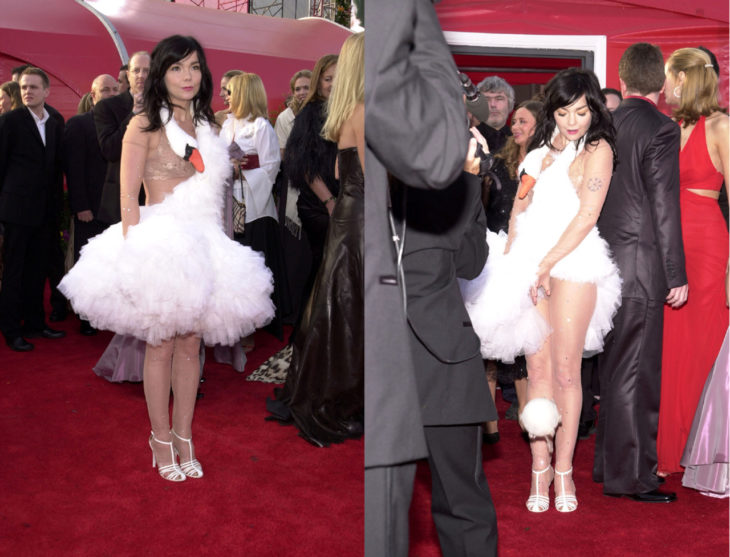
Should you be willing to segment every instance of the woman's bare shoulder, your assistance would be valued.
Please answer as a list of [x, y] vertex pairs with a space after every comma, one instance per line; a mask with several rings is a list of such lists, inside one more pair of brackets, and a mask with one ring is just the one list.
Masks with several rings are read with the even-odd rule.
[[605, 139], [601, 138], [596, 141], [585, 146], [586, 158], [597, 154], [604, 154], [612, 152], [611, 148], [608, 142]]
[[724, 134], [726, 137], [730, 128], [730, 117], [725, 113], [720, 111], [716, 111], [706, 118], [706, 124], [707, 130], [714, 135]]
[[150, 132], [146, 130], [150, 123], [146, 113], [141, 113], [134, 116], [130, 121], [124, 136], [124, 142], [129, 143], [133, 143], [144, 146], [152, 145], [156, 146], [160, 136], [161, 131], [157, 130]]

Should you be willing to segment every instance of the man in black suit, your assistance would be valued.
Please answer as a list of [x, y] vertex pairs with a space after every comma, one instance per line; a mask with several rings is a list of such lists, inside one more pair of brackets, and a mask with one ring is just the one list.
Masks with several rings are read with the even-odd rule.
[[[365, 557], [398, 557], [408, 555], [408, 515], [417, 460], [430, 455], [434, 478], [433, 511], [444, 555], [496, 555], [496, 520], [481, 466], [481, 436], [477, 422], [495, 417], [479, 354], [479, 342], [470, 327], [453, 273], [469, 274], [483, 263], [486, 252], [484, 223], [480, 200], [461, 173], [467, 154], [468, 135], [465, 109], [455, 66], [430, 0], [368, 0], [379, 17], [371, 26], [366, 44], [366, 165], [364, 259], [365, 282]], [[388, 225], [388, 172], [399, 179], [399, 192], [409, 196], [404, 207], [396, 195], [398, 218], [407, 212], [409, 225], [404, 237], [400, 221], [391, 232]], [[398, 272], [396, 250], [391, 239], [396, 234], [405, 239], [404, 277]], [[419, 269], [431, 279], [448, 277], [443, 291], [415, 280]], [[456, 519], [448, 503], [465, 504], [473, 510]], [[441, 205], [426, 221], [410, 212]], [[409, 290], [407, 320], [403, 297], [403, 277]], [[473, 528], [474, 536], [465, 535], [466, 528]], [[453, 398], [439, 389], [452, 389]], [[451, 466], [443, 460], [448, 453]]]
[[94, 120], [98, 139], [102, 154], [108, 164], [97, 218], [100, 222], [110, 225], [121, 221], [120, 202], [120, 166], [123, 136], [132, 117], [143, 110], [143, 101], [142, 96], [145, 81], [149, 73], [150, 57], [148, 53], [142, 51], [133, 54], [129, 60], [129, 67], [127, 74], [130, 85], [129, 90], [99, 102], [94, 106]]
[[57, 241], [59, 216], [62, 199], [62, 179], [60, 154], [64, 120], [46, 110], [45, 101], [51, 91], [47, 74], [38, 68], [33, 67], [24, 69], [19, 80], [24, 106], [0, 116], [0, 217], [5, 229], [4, 252], [4, 266], [0, 296], [0, 329], [9, 347], [17, 351], [30, 351], [35, 347], [25, 338], [62, 338], [66, 333], [52, 329], [46, 324], [43, 304], [43, 288], [48, 269], [52, 242]]
[[622, 304], [614, 320], [614, 327], [606, 339], [604, 352], [599, 356], [599, 366], [601, 395], [593, 475], [594, 481], [602, 483], [605, 495], [626, 496], [642, 502], [670, 502], [676, 499], [676, 494], [658, 490], [656, 443], [661, 379], [663, 304], [680, 307], [687, 299], [688, 290], [681, 231], [679, 196], [679, 164], [680, 130], [677, 124], [657, 110], [656, 103], [665, 86], [664, 63], [660, 49], [647, 43], [636, 43], [625, 51], [619, 63], [619, 74], [623, 101], [613, 113], [618, 161], [598, 223], [599, 231], [610, 245], [622, 277]]
[[[98, 212], [107, 164], [102, 155], [96, 133], [93, 111], [71, 117], [66, 124], [63, 139], [63, 159], [67, 182], [70, 207], [74, 222], [74, 262], [78, 260], [81, 249], [90, 238], [103, 231], [107, 225], [96, 218]], [[118, 88], [117, 80], [107, 73], [96, 77], [92, 83], [90, 95], [93, 104], [117, 94]], [[85, 335], [93, 335], [97, 331], [86, 321], [82, 319], [80, 332]]]

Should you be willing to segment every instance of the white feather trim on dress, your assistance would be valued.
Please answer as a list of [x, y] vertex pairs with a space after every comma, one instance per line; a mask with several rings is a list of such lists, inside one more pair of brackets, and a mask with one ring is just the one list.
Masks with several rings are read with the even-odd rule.
[[[462, 292], [474, 329], [481, 341], [481, 353], [484, 358], [513, 362], [515, 357], [522, 354], [530, 355], [538, 351], [551, 331], [549, 325], [533, 305], [529, 295], [530, 286], [536, 281], [538, 265], [550, 249], [554, 246], [579, 209], [579, 199], [568, 173], [570, 165], [580, 151], [571, 143], [550, 165], [539, 173], [530, 205], [515, 220], [514, 239], [508, 254], [504, 254], [507, 238], [504, 233], [487, 232], [489, 255], [484, 269], [479, 277], [462, 286]], [[612, 326], [612, 319], [621, 302], [621, 280], [616, 266], [611, 257], [608, 246], [594, 227], [577, 247], [552, 268], [551, 277], [578, 282], [592, 282], [597, 284], [597, 298], [584, 343], [584, 350], [590, 354], [603, 350], [603, 338]], [[521, 166], [527, 166], [535, 173], [536, 160], [542, 160], [548, 152], [546, 147], [529, 152]]]
[[[206, 169], [182, 182], [160, 203], [140, 208], [140, 221], [123, 236], [120, 222], [90, 240], [82, 250], [80, 259], [64, 278], [58, 287], [71, 302], [75, 311], [95, 327], [134, 336], [154, 345], [178, 335], [192, 333], [200, 335], [206, 343], [230, 345], [272, 320], [274, 309], [270, 296], [273, 289], [273, 279], [262, 255], [228, 238], [223, 230], [222, 221], [224, 183], [231, 171], [226, 145], [207, 125], [199, 125], [196, 129], [198, 147]], [[178, 153], [180, 140], [193, 144], [190, 138], [172, 119], [166, 126], [171, 147]]]

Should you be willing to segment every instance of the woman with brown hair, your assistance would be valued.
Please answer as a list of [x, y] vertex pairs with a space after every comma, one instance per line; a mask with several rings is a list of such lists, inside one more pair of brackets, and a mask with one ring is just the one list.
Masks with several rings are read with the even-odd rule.
[[[486, 214], [488, 229], [497, 234], [508, 232], [509, 220], [519, 183], [518, 166], [525, 158], [528, 146], [534, 134], [542, 103], [533, 99], [521, 103], [513, 114], [510, 127], [512, 132], [505, 145], [495, 156], [494, 162], [484, 186], [482, 198]], [[509, 364], [493, 360], [485, 360], [485, 368], [492, 398], [496, 397], [496, 387], [498, 379], [508, 382], [514, 382], [518, 406], [518, 414], [522, 411], [527, 401], [527, 371], [525, 358], [519, 355], [513, 363]], [[497, 421], [491, 421], [486, 424], [484, 439], [485, 443], [496, 443], [499, 439]]]
[[0, 114], [2, 114], [23, 106], [22, 98], [20, 92], [20, 88], [17, 82], [9, 81], [0, 85]]
[[666, 76], [665, 97], [667, 103], [675, 107], [674, 116], [681, 126], [680, 175], [680, 204], [682, 233], [689, 290], [688, 303], [677, 309], [665, 305], [662, 362], [661, 393], [657, 442], [658, 476], [681, 471], [680, 461], [705, 381], [721, 346], [728, 323], [724, 292], [724, 274], [728, 260], [728, 230], [717, 201], [723, 181], [727, 184], [730, 179], [729, 144], [730, 125], [727, 114], [718, 105], [718, 81], [709, 56], [699, 48], [682, 48], [672, 53], [665, 66]]
[[312, 253], [312, 264], [303, 295], [304, 300], [308, 297], [316, 274], [322, 261], [323, 251], [330, 215], [334, 208], [336, 196], [339, 192], [339, 185], [334, 173], [335, 160], [337, 156], [337, 148], [336, 144], [323, 138], [321, 134], [325, 119], [325, 104], [330, 95], [337, 65], [337, 55], [325, 55], [317, 61], [312, 73], [311, 86], [302, 108], [296, 118], [285, 149], [284, 169], [293, 187], [299, 191], [297, 210]]

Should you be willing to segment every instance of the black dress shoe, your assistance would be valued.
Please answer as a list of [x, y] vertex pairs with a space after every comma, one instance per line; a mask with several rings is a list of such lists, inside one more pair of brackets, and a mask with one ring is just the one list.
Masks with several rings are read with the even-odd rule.
[[30, 338], [40, 338], [55, 339], [62, 338], [66, 336], [66, 332], [64, 331], [56, 330], [49, 327], [46, 327], [40, 330], [24, 332], [23, 336]]
[[97, 334], [98, 330], [91, 326], [89, 322], [85, 320], [81, 320], [80, 333], [85, 336], [92, 336]]
[[64, 321], [67, 317], [68, 312], [64, 308], [63, 310], [59, 309], [53, 309], [48, 317], [51, 322], [57, 322]]
[[482, 435], [483, 443], [486, 444], [496, 444], [500, 439], [500, 434], [499, 432], [495, 432], [493, 433], [483, 433]]
[[657, 489], [648, 492], [632, 494], [605, 494], [614, 497], [625, 497], [639, 502], [658, 503], [670, 503], [676, 501], [676, 493], [672, 492], [664, 492]]
[[578, 439], [585, 440], [590, 438], [590, 436], [596, 432], [595, 420], [590, 420], [586, 421], [579, 422], [578, 435]]
[[19, 352], [26, 352], [30, 351], [34, 349], [34, 345], [28, 342], [22, 337], [18, 336], [11, 339], [6, 339], [6, 344], [13, 350]]

